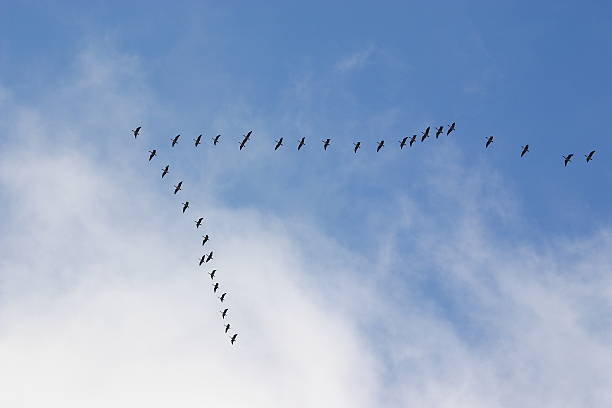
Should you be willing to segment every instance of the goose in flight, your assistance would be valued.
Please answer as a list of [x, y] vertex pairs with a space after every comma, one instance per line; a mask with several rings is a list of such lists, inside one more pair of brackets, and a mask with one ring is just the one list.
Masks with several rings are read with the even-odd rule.
[[384, 140], [380, 140], [382, 141], [379, 141], [377, 147], [376, 152], [379, 152], [380, 150], [384, 145]]
[[174, 192], [174, 194], [177, 194], [182, 188], [182, 181], [178, 181], [180, 182], [178, 184], [173, 187], [175, 187]]
[[595, 150], [591, 151], [588, 155], [585, 155], [586, 161], [587, 163], [591, 161], [593, 159], [593, 155], [594, 155], [596, 151]]
[[139, 134], [141, 127], [142, 126], [138, 126], [137, 128], [132, 130], [133, 134], [135, 138], [136, 139]]
[[566, 156], [562, 156], [564, 160], [564, 167], [565, 167], [570, 163], [572, 158], [574, 154], [572, 153], [571, 153]]
[[529, 145], [527, 144], [524, 146], [522, 146], [522, 150], [520, 156], [521, 157], [523, 157], [528, 151], [529, 153]]
[[149, 157], [149, 161], [151, 161], [152, 158], [156, 156], [156, 149], [151, 150], [153, 151], [149, 151], [150, 155]]
[[212, 137], [213, 145], [215, 145], [216, 146], [219, 141], [219, 138], [222, 136], [219, 134], [217, 135], [213, 138]]
[[222, 311], [220, 311], [221, 314], [223, 319], [225, 318], [229, 309], [227, 308], [226, 308]]
[[186, 202], [181, 204], [183, 204], [182, 212], [185, 213], [186, 209], [189, 207], [189, 203], [187, 200]]
[[410, 148], [416, 140], [417, 136], [418, 135], [413, 135], [410, 139], [409, 144]]
[[453, 122], [449, 127], [447, 131], [447, 135], [448, 135], [453, 131], [455, 130], [455, 122]]
[[330, 145], [331, 139], [327, 138], [329, 139], [323, 140], [322, 139], [324, 150], [326, 151], [328, 146]]
[[407, 135], [405, 138], [404, 136], [400, 142], [399, 140], [400, 145], [400, 149], [403, 149], [404, 145], [405, 146], [408, 139]]
[[213, 259], [213, 251], [211, 251], [206, 258], [206, 262], [208, 262]]
[[357, 153], [357, 151], [360, 147], [361, 143], [359, 140], [357, 143], [354, 143], [354, 153]]
[[211, 276], [211, 280], [213, 280], [216, 272], [216, 269], [212, 270], [209, 274]]
[[230, 339], [232, 346], [236, 340], [237, 336], [237, 333], [236, 333], [231, 337], [231, 341]]
[[202, 135], [201, 133], [195, 140], [194, 138], [195, 146], [196, 148], [200, 143]]
[[227, 294], [227, 292], [224, 292], [219, 298], [221, 302], [224, 302], [225, 297]]
[[209, 239], [209, 237], [207, 233], [205, 236], [202, 236], [203, 240], [202, 242], [202, 246], [204, 246]]
[[486, 141], [485, 148], [488, 148], [491, 143], [492, 143], [494, 138], [493, 136], [490, 136], [486, 138]]
[[283, 145], [283, 137], [282, 137], [277, 141], [275, 141], [276, 143], [274, 150], [276, 151], [279, 147]]
[[305, 137], [302, 137], [299, 142], [297, 149], [299, 151], [305, 144]]
[[421, 142], [422, 142], [428, 137], [429, 137], [430, 126], [428, 126], [425, 130], [424, 132], [420, 132], [424, 134], [423, 135], [421, 138]]
[[230, 324], [229, 323], [225, 325], [225, 333], [226, 333], [228, 332], [230, 328]]
[[173, 138], [171, 138], [172, 144], [171, 146], [174, 147], [178, 141], [178, 140], [180, 136], [180, 134], [178, 135]]
[[199, 219], [195, 221], [196, 225], [196, 228], [199, 228], [201, 226], [203, 219], [203, 217], [200, 217]]
[[169, 169], [169, 165], [166, 165], [164, 169], [162, 169], [163, 171], [161, 177], [162, 179], [167, 173], [168, 175]]
[[249, 131], [244, 137], [240, 144], [240, 150], [242, 150], [245, 146], [246, 143], [250, 138], [252, 131]]
[[435, 136], [437, 140], [439, 136], [439, 135], [443, 133], [443, 126], [438, 126], [440, 127], [436, 128], [436, 132]]
[[206, 255], [202, 255], [202, 256], [199, 260], [199, 266], [201, 266], [204, 262], [205, 264], [205, 261]]
[[215, 284], [214, 282], [213, 288], [213, 292], [216, 293], [216, 291], [217, 291], [219, 287], [219, 283], [217, 281]]

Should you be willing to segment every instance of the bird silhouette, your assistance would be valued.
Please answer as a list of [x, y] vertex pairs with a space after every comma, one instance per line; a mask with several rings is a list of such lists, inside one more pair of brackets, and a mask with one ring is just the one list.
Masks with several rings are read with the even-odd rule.
[[227, 294], [225, 291], [219, 298], [221, 302], [224, 302], [225, 297]]
[[596, 151], [595, 150], [591, 151], [588, 155], [585, 155], [586, 161], [587, 163], [591, 161], [593, 159], [593, 155], [594, 155]]
[[211, 251], [208, 255], [206, 259], [206, 262], [208, 262], [213, 259], [213, 251]]
[[218, 135], [213, 138], [212, 137], [213, 145], [215, 145], [216, 146], [219, 141], [219, 139], [221, 136], [219, 133]]
[[220, 311], [221, 314], [223, 319], [225, 318], [229, 309], [227, 308], [226, 308], [222, 311]]
[[201, 133], [195, 140], [194, 138], [195, 146], [197, 147], [200, 143], [202, 135]]
[[439, 135], [443, 133], [443, 126], [438, 126], [440, 127], [436, 128], [436, 132], [435, 136], [437, 140], [439, 136]]
[[523, 157], [528, 151], [529, 153], [529, 145], [527, 144], [524, 146], [522, 146], [522, 150], [520, 156], [521, 157]]
[[149, 151], [150, 155], [149, 157], [149, 161], [151, 161], [152, 158], [156, 156], [156, 149], [151, 150], [153, 151]]
[[485, 148], [488, 148], [491, 143], [492, 143], [494, 138], [493, 136], [490, 136], [486, 138], [486, 141]]
[[354, 143], [354, 153], [357, 153], [357, 151], [360, 147], [361, 143], [359, 140], [357, 143]]
[[424, 132], [420, 132], [423, 134], [421, 138], [421, 142], [422, 142], [428, 137], [429, 137], [430, 126], [428, 126], [425, 130]]
[[206, 235], [202, 236], [203, 240], [202, 242], [202, 246], [204, 246], [209, 239], [209, 237], [207, 233]]
[[225, 333], [226, 333], [228, 332], [230, 328], [230, 324], [229, 323], [225, 325]]
[[138, 126], [137, 128], [132, 130], [133, 134], [135, 138], [136, 139], [139, 134], [141, 127], [142, 126]]
[[231, 337], [231, 341], [230, 339], [232, 346], [236, 340], [238, 334], [237, 333], [235, 334]]
[[376, 152], [379, 152], [380, 150], [384, 145], [384, 140], [380, 140], [382, 141], [379, 141], [377, 147]]
[[172, 143], [172, 147], [174, 147], [178, 141], [178, 140], [180, 136], [180, 134], [178, 135], [173, 138], [171, 138]]
[[209, 274], [211, 278], [211, 280], [214, 279], [215, 273], [216, 273], [216, 269], [215, 269], [213, 270], [209, 273]]
[[181, 204], [183, 204], [182, 212], [185, 213], [186, 209], [189, 207], [189, 203], [187, 200], [186, 202]]
[[215, 284], [214, 282], [213, 288], [213, 292], [216, 293], [216, 291], [217, 291], [219, 287], [219, 283], [217, 281]]
[[161, 177], [162, 179], [167, 173], [168, 175], [169, 169], [169, 165], [166, 165], [164, 169], [162, 169], [163, 171]]
[[203, 219], [203, 217], [200, 217], [199, 219], [195, 221], [196, 225], [196, 228], [199, 228], [202, 223]]
[[331, 139], [327, 138], [329, 139], [323, 140], [322, 139], [324, 150], [326, 151], [328, 146], [330, 145]]
[[305, 144], [305, 137], [302, 137], [299, 142], [297, 149], [299, 151]]
[[242, 150], [244, 148], [246, 143], [250, 138], [252, 131], [249, 131], [244, 137], [240, 144], [240, 149], [238, 150]]
[[404, 149], [403, 148], [405, 145], [408, 139], [407, 135], [405, 138], [404, 136], [400, 142], [399, 140], [400, 145], [400, 149]]
[[574, 154], [572, 153], [571, 153], [566, 156], [562, 156], [564, 160], [564, 167], [565, 167], [570, 163], [572, 158]]
[[416, 140], [417, 136], [418, 135], [413, 135], [410, 139], [409, 144], [410, 148]]
[[277, 141], [275, 141], [276, 143], [274, 150], [276, 151], [279, 147], [283, 145], [283, 137], [282, 137]]
[[448, 135], [453, 131], [455, 130], [455, 122], [453, 122], [449, 127], [447, 131], [447, 135]]
[[202, 255], [202, 256], [199, 260], [199, 266], [201, 266], [205, 261], [206, 255]]
[[178, 184], [173, 187], [175, 187], [174, 192], [174, 194], [177, 194], [182, 188], [182, 181], [178, 181], [180, 182]]

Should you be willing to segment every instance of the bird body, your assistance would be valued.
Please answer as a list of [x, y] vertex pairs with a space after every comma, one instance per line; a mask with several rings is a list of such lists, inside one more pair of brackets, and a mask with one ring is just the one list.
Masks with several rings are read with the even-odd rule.
[[187, 200], [186, 202], [181, 204], [183, 204], [182, 212], [185, 213], [186, 209], [189, 207], [189, 203]]
[[240, 144], [240, 149], [241, 151], [244, 147], [246, 143], [250, 138], [252, 131], [249, 131], [244, 137], [241, 143]]
[[403, 148], [405, 145], [408, 139], [407, 135], [405, 138], [404, 136], [400, 142], [399, 140], [400, 145], [400, 149], [404, 149]]
[[299, 151], [305, 144], [305, 137], [302, 137], [300, 141], [299, 142], [297, 149]]
[[274, 150], [276, 151], [279, 147], [283, 145], [283, 137], [281, 137], [277, 142], [276, 140], [276, 144]]
[[202, 255], [202, 256], [199, 261], [199, 266], [201, 266], [205, 261], [205, 255]]
[[593, 155], [594, 155], [596, 151], [595, 150], [591, 151], [588, 155], [585, 155], [586, 161], [587, 163], [591, 161], [593, 159]]
[[173, 138], [171, 138], [172, 144], [171, 146], [174, 147], [178, 141], [178, 140], [180, 136], [180, 134], [178, 135]]
[[209, 237], [207, 233], [205, 236], [201, 236], [203, 237], [202, 246], [204, 246], [209, 239]]
[[485, 148], [488, 148], [491, 143], [492, 143], [494, 138], [493, 136], [490, 136], [486, 138], [486, 141]]
[[410, 148], [416, 140], [417, 136], [418, 135], [413, 135], [410, 139], [409, 144]]
[[225, 325], [225, 333], [226, 333], [228, 332], [230, 328], [230, 324], [229, 323]]
[[208, 255], [206, 259], [206, 262], [208, 262], [213, 259], [213, 251], [211, 251]]
[[200, 143], [202, 135], [201, 133], [195, 140], [194, 138], [195, 146], [197, 147]]
[[227, 308], [226, 308], [222, 311], [221, 312], [221, 313], [223, 320], [226, 316], [229, 309]]
[[149, 151], [150, 155], [149, 157], [149, 161], [151, 161], [154, 156], [155, 158], [156, 154], [156, 149], [151, 150], [153, 151]]
[[447, 135], [448, 135], [453, 131], [455, 130], [455, 122], [453, 122], [449, 127], [447, 131]]
[[527, 144], [524, 146], [522, 146], [522, 150], [520, 156], [521, 157], [523, 157], [528, 151], [529, 153], [529, 145]]
[[380, 140], [382, 141], [379, 141], [377, 147], [376, 152], [379, 152], [380, 150], [384, 145], [384, 140]]
[[138, 126], [137, 128], [132, 130], [133, 134], [135, 138], [136, 139], [140, 131], [141, 127], [142, 126]]
[[357, 143], [354, 143], [354, 153], [357, 153], [357, 151], [360, 147], [361, 143], [359, 140]]
[[323, 140], [322, 139], [324, 150], [326, 151], [328, 146], [330, 145], [331, 139], [327, 138], [329, 139]]
[[182, 188], [182, 181], [178, 181], [180, 182], [178, 184], [173, 187], [175, 187], [174, 192], [174, 194], [177, 194]]
[[203, 219], [203, 217], [200, 217], [199, 219], [195, 221], [196, 225], [196, 228], [199, 228], [202, 223]]
[[232, 346], [236, 340], [237, 336], [237, 333], [235, 334], [231, 337], [231, 341], [230, 339]]
[[216, 291], [217, 291], [219, 287], [219, 283], [217, 281], [215, 284], [214, 282], [213, 288], [213, 292], [216, 293]]
[[163, 171], [161, 177], [162, 179], [169, 171], [169, 165], [168, 165], [163, 169], [162, 169]]
[[215, 145], [216, 146], [219, 141], [219, 139], [221, 135], [219, 133], [218, 135], [213, 138], [212, 137], [213, 145]]
[[429, 126], [424, 130], [426, 131], [422, 132], [423, 134], [421, 138], [421, 142], [422, 142], [428, 137], [429, 137], [430, 126]]
[[436, 128], [436, 132], [435, 136], [437, 140], [439, 136], [439, 135], [443, 133], [443, 126], [438, 126], [440, 127]]
[[214, 279], [215, 273], [216, 273], [216, 269], [212, 270], [209, 274], [211, 276], [211, 280]]
[[571, 153], [566, 156], [562, 156], [564, 160], [564, 167], [565, 167], [570, 163], [572, 158], [574, 154], [572, 153]]
[[222, 294], [219, 298], [221, 302], [223, 302], [227, 294], [226, 292]]

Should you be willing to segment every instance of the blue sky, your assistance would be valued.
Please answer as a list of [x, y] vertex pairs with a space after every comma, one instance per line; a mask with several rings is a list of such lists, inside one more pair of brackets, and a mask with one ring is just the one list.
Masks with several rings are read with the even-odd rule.
[[[170, 184], [182, 178], [193, 209], [210, 215], [211, 230], [218, 231], [219, 263], [253, 275], [248, 279], [233, 278], [242, 327], [263, 338], [274, 327], [267, 304], [254, 296], [252, 286], [276, 298], [274, 306], [303, 315], [310, 333], [339, 324], [346, 344], [326, 345], [330, 372], [350, 373], [349, 365], [330, 357], [341, 348], [369, 356], [361, 367], [373, 367], [371, 377], [347, 380], [342, 373], [326, 395], [340, 406], [353, 404], [342, 385], [368, 383], [364, 407], [388, 394], [388, 405], [453, 406], [534, 406], [568, 400], [554, 385], [568, 383], [569, 406], [610, 402], [607, 372], [596, 365], [612, 355], [605, 345], [612, 324], [602, 311], [612, 311], [610, 271], [612, 146], [609, 129], [612, 6], [603, 2], [391, 2], [376, 6], [368, 2], [249, 3], [181, 2], [175, 5], [140, 2], [37, 3], [24, 1], [6, 6], [0, 16], [0, 147], [4, 153], [0, 228], [5, 229], [3, 275], [6, 334], [26, 323], [35, 333], [49, 327], [26, 312], [41, 305], [24, 300], [42, 291], [46, 306], [71, 298], [78, 309], [91, 294], [93, 313], [114, 322], [121, 315], [139, 318], [152, 312], [129, 303], [117, 311], [84, 282], [95, 281], [128, 297], [139, 284], [152, 291], [136, 295], [146, 305], [164, 284], [177, 289], [168, 295], [167, 307], [179, 311], [184, 291], [210, 282], [193, 277], [188, 259], [200, 257], [191, 219], [176, 221], [181, 198], [169, 195]], [[309, 372], [307, 343], [299, 358], [276, 343], [279, 353], [261, 343], [239, 355], [257, 368], [255, 352], [279, 362], [289, 372]], [[400, 150], [396, 141], [426, 128], [457, 122], [456, 133]], [[99, 330], [59, 309], [47, 318], [95, 334]], [[175, 325], [177, 332], [201, 336], [209, 320]], [[472, 380], [483, 367], [490, 369], [491, 389], [482, 394]], [[152, 334], [155, 328], [122, 330], [114, 340]], [[19, 226], [33, 217], [46, 227], [43, 232]], [[242, 133], [255, 131], [245, 151], [237, 150]], [[171, 354], [182, 347], [171, 339], [157, 347]], [[261, 403], [285, 399], [264, 387]], [[23, 253], [33, 250], [46, 262], [32, 264]], [[150, 260], [150, 275], [134, 268], [145, 257]], [[541, 339], [561, 339], [557, 345], [542, 350]], [[158, 148], [159, 158], [146, 163], [147, 149]], [[58, 344], [82, 345], [89, 337], [71, 342], [58, 335]], [[538, 387], [532, 390], [521, 376], [527, 370]], [[159, 182], [163, 165], [171, 164], [170, 178]], [[561, 155], [575, 153], [574, 161], [564, 169]], [[204, 144], [196, 150], [190, 141], [203, 132]], [[134, 142], [129, 129], [142, 125], [142, 135]], [[280, 326], [299, 333], [288, 315]], [[332, 138], [330, 151], [323, 152], [320, 139]], [[180, 133], [183, 139], [171, 150], [169, 138]], [[220, 349], [224, 339], [210, 338], [207, 345]], [[134, 253], [124, 250], [135, 241], [145, 240]], [[209, 138], [220, 132], [221, 144], [213, 148]], [[493, 147], [484, 150], [485, 136], [495, 136]], [[586, 389], [577, 376], [596, 378]], [[55, 248], [42, 239], [63, 236]], [[274, 141], [282, 136], [286, 145], [274, 152]], [[520, 159], [520, 147], [528, 142], [531, 151]], [[306, 147], [297, 153], [297, 140], [305, 135]], [[364, 145], [356, 156], [351, 149], [355, 140]], [[292, 292], [297, 300], [265, 291]], [[587, 358], [565, 357], [577, 348]], [[93, 249], [86, 247], [83, 236], [99, 244]], [[180, 278], [168, 278], [168, 268], [178, 270]], [[583, 155], [598, 150], [588, 166]], [[80, 390], [68, 380], [59, 388]], [[383, 139], [386, 147], [376, 154], [376, 142]], [[106, 397], [126, 391], [109, 387]], [[199, 309], [196, 297], [183, 302]], [[15, 398], [28, 407], [25, 392]], [[101, 265], [90, 265], [88, 251]], [[422, 329], [437, 333], [419, 338]], [[143, 390], [156, 383], [142, 380]], [[560, 370], [568, 376], [548, 378]], [[168, 321], [156, 321], [161, 331]]]

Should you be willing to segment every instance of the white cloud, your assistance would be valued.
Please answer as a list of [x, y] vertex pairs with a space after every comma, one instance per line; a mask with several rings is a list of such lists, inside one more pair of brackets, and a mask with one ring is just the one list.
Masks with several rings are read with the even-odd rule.
[[335, 69], [340, 72], [346, 72], [354, 70], [359, 68], [363, 66], [370, 58], [374, 53], [375, 50], [373, 46], [369, 46], [361, 51], [352, 54], [348, 56], [343, 58], [335, 64]]

